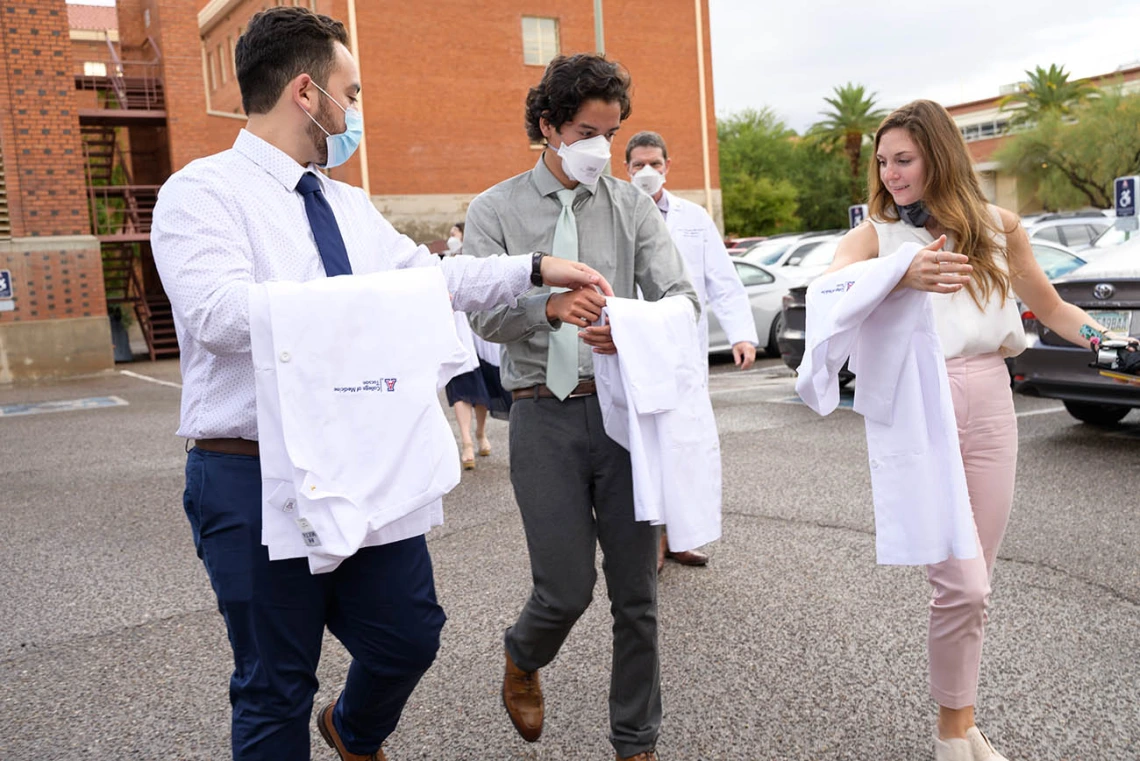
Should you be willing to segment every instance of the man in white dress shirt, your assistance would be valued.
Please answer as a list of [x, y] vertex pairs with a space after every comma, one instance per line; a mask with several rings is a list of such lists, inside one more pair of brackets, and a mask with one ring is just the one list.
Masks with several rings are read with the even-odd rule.
[[172, 305], [181, 351], [183, 389], [179, 435], [195, 441], [187, 459], [184, 504], [198, 554], [206, 568], [228, 630], [235, 666], [230, 684], [233, 758], [242, 760], [307, 761], [310, 757], [309, 722], [325, 625], [354, 656], [342, 694], [318, 714], [318, 729], [343, 760], [383, 760], [382, 743], [395, 727], [407, 698], [435, 657], [445, 616], [436, 600], [430, 559], [423, 534], [432, 526], [431, 512], [418, 511], [382, 528], [371, 543], [327, 575], [311, 576], [304, 557], [270, 561], [261, 537], [262, 507], [254, 376], [250, 345], [249, 294], [252, 284], [272, 280], [304, 281], [327, 276], [423, 266], [441, 266], [456, 309], [474, 311], [509, 304], [535, 284], [611, 289], [602, 277], [585, 265], [543, 256], [450, 257], [443, 262], [399, 233], [378, 213], [363, 190], [330, 180], [313, 168], [339, 166], [352, 155], [363, 131], [357, 104], [361, 80], [341, 23], [298, 7], [275, 7], [254, 16], [236, 47], [237, 76], [248, 121], [232, 149], [191, 163], [164, 184], [154, 214], [152, 241], [156, 263]]
[[[625, 152], [625, 167], [632, 183], [652, 197], [663, 215], [672, 238], [683, 258], [702, 307], [698, 332], [703, 361], [707, 362], [709, 340], [707, 308], [712, 308], [731, 343], [735, 364], [743, 370], [751, 368], [755, 360], [758, 337], [747, 294], [739, 278], [714, 221], [701, 206], [667, 192], [664, 186], [671, 164], [665, 142], [659, 133], [643, 130], [629, 139]], [[668, 553], [666, 536], [663, 531], [658, 556], [658, 571], [667, 557], [683, 565], [702, 566], [708, 564], [708, 554], [698, 551]]]

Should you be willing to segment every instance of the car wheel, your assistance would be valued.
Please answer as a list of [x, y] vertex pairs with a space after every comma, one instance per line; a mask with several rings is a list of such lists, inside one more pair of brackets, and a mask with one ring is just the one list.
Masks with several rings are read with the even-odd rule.
[[765, 349], [767, 357], [780, 358], [780, 350], [778, 344], [777, 337], [783, 325], [783, 317], [782, 313], [776, 316], [771, 325], [769, 335], [769, 340]]
[[1113, 426], [1131, 412], [1131, 407], [1120, 405], [1064, 401], [1065, 408], [1073, 417], [1085, 423], [1097, 426]]

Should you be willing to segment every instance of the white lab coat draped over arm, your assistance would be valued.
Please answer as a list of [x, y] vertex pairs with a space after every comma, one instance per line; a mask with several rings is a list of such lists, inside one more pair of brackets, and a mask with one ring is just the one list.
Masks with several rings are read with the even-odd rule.
[[383, 273], [320, 279], [302, 283], [278, 282], [255, 285], [251, 293], [251, 335], [255, 370], [263, 488], [263, 540], [272, 559], [307, 556], [312, 573], [328, 572], [361, 548], [417, 536], [442, 521], [440, 498], [459, 481], [459, 466], [452, 433], [438, 401], [437, 388], [469, 358], [458, 339], [444, 277], [438, 268], [414, 268]]
[[705, 361], [697, 352], [696, 320], [690, 300], [679, 296], [651, 302], [634, 299], [608, 298], [606, 309], [618, 354], [594, 356], [595, 375], [606, 434], [629, 451], [633, 470], [635, 519], [666, 526], [670, 548], [675, 552], [697, 548], [721, 537], [721, 461], [715, 421], [705, 382]]
[[850, 369], [857, 375], [854, 409], [865, 418], [875, 511], [877, 557], [880, 564], [919, 565], [938, 563], [952, 556], [964, 559], [977, 556], [977, 542], [960, 450], [953, 404], [929, 294], [909, 288], [894, 290], [921, 247], [907, 243], [892, 255], [854, 264], [816, 279], [808, 288], [805, 354], [795, 388], [807, 405], [824, 416], [839, 405], [839, 370], [850, 357]]

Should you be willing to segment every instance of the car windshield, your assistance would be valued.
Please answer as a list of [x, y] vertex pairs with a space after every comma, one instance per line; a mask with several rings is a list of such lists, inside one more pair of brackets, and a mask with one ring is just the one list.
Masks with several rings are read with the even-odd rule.
[[825, 266], [832, 264], [839, 242], [838, 240], [823, 242], [805, 255], [798, 265], [802, 267]]
[[1137, 239], [1140, 235], [1135, 232], [1130, 233], [1113, 226], [1106, 230], [1091, 243], [1091, 247], [1096, 248], [1106, 248], [1118, 245], [1127, 241]]
[[1035, 258], [1049, 279], [1053, 280], [1066, 274], [1085, 264], [1084, 260], [1066, 251], [1053, 247], [1036, 244], [1032, 246]]
[[743, 256], [746, 261], [754, 264], [771, 266], [776, 264], [780, 258], [792, 245], [792, 241], [765, 241], [757, 244], [747, 250]]

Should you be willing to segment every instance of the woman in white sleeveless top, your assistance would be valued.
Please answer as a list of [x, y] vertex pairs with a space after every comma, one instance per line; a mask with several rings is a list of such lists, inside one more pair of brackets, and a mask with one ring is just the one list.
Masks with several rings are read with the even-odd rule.
[[945, 355], [980, 552], [973, 560], [950, 559], [927, 568], [932, 593], [928, 639], [931, 692], [940, 709], [934, 747], [937, 761], [998, 761], [1003, 759], [974, 725], [974, 711], [986, 611], [994, 562], [1011, 511], [1018, 440], [1009, 376], [1003, 360], [1025, 349], [1025, 338], [1014, 296], [1019, 297], [1043, 324], [1073, 343], [1087, 347], [1091, 340], [1104, 340], [1107, 330], [1079, 308], [1062, 301], [1035, 260], [1026, 232], [1015, 213], [987, 204], [981, 192], [966, 145], [950, 115], [932, 101], [915, 101], [890, 114], [875, 133], [875, 154], [869, 173], [870, 219], [844, 237], [831, 269], [896, 251], [904, 241], [925, 245], [899, 285], [931, 292], [939, 335]]

